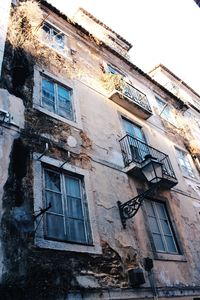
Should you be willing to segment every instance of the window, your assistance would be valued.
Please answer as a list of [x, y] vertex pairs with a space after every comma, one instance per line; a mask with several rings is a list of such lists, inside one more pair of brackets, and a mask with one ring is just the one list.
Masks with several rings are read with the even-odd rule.
[[194, 178], [195, 176], [192, 168], [187, 156], [188, 154], [185, 152], [179, 149], [176, 149], [177, 156], [179, 165], [183, 173], [183, 175], [189, 176]]
[[125, 77], [125, 73], [124, 75], [123, 72], [122, 72], [113, 66], [109, 64], [108, 63], [106, 69], [107, 67], [107, 73], [110, 73], [114, 75], [122, 75], [120, 76]]
[[34, 178], [33, 182], [34, 202], [34, 212], [40, 211], [40, 208], [45, 208], [51, 201], [52, 207], [45, 213], [43, 218], [37, 218], [35, 222], [35, 234], [34, 243], [38, 248], [66, 251], [71, 251], [81, 253], [102, 254], [102, 250], [100, 240], [97, 224], [95, 201], [92, 191], [92, 183], [89, 171], [78, 167], [69, 163], [63, 165], [63, 161], [44, 155], [41, 158], [41, 153], [33, 153], [33, 164]]
[[158, 103], [159, 113], [161, 117], [175, 126], [177, 125], [176, 119], [175, 116], [175, 109], [170, 105], [161, 99], [157, 97], [156, 96], [157, 105]]
[[43, 76], [42, 81], [42, 88], [41, 105], [48, 110], [57, 114], [67, 119], [74, 121], [73, 105], [72, 96], [72, 90], [69, 88], [63, 86], [49, 78]]
[[146, 143], [146, 141], [143, 133], [141, 127], [140, 127], [137, 125], [128, 120], [123, 118], [123, 122], [126, 133], [132, 136], [145, 143]]
[[42, 40], [46, 43], [51, 47], [57, 50], [63, 54], [67, 54], [68, 50], [67, 43], [67, 39], [65, 35], [57, 29], [55, 28], [50, 24], [45, 22], [42, 28]]
[[152, 236], [156, 251], [159, 252], [163, 252], [167, 253], [178, 254], [178, 249], [172, 229], [167, 212], [165, 204], [161, 202], [158, 202], [149, 200], [145, 200], [145, 208], [147, 213], [149, 226]]
[[[146, 140], [141, 128], [135, 124], [123, 118], [123, 124], [127, 135], [132, 136], [128, 139], [130, 147], [130, 150], [132, 157], [133, 160], [139, 161], [143, 160], [146, 155], [149, 154], [149, 150], [147, 145], [146, 144]], [[132, 137], [134, 138], [132, 139], [131, 137]]]
[[84, 194], [83, 182], [83, 178], [78, 177], [73, 175], [44, 167], [44, 191], [45, 205], [48, 206], [50, 202], [52, 206], [46, 213], [45, 218], [46, 222], [45, 227], [46, 238], [53, 239], [63, 241], [68, 241], [76, 243], [87, 244], [91, 244], [91, 233], [88, 216], [88, 212], [86, 200]]

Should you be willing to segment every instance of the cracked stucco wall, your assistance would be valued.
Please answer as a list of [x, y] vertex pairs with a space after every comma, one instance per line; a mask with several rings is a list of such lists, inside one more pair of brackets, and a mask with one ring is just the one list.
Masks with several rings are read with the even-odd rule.
[[[199, 224], [199, 216], [193, 205], [193, 201], [189, 196], [197, 197], [197, 193], [189, 187], [181, 173], [174, 152], [174, 145], [184, 146], [171, 134], [165, 135], [165, 130], [157, 116], [153, 116], [147, 121], [141, 120], [121, 107], [109, 100], [107, 91], [102, 87], [99, 77], [103, 60], [109, 61], [126, 69], [126, 64], [106, 51], [102, 52], [94, 47], [89, 39], [77, 35], [72, 30], [72, 26], [68, 24], [69, 33], [72, 34], [70, 44], [76, 51], [76, 57], [89, 66], [87, 75], [73, 79], [76, 92], [75, 96], [79, 104], [80, 124], [76, 127], [48, 114], [34, 106], [34, 90], [39, 82], [33, 82], [38, 79], [34, 77], [34, 62], [28, 58], [24, 59], [28, 64], [29, 74], [25, 79], [24, 84], [16, 90], [12, 84], [12, 66], [14, 57], [11, 48], [7, 44], [3, 67], [0, 97], [2, 109], [10, 111], [17, 126], [3, 128], [3, 133], [0, 137], [1, 148], [0, 153], [0, 172], [2, 180], [0, 187], [1, 195], [1, 225], [2, 235], [0, 273], [1, 271], [5, 299], [9, 299], [8, 284], [13, 293], [17, 290], [20, 299], [57, 299], [66, 299], [69, 290], [88, 290], [128, 288], [127, 270], [130, 268], [143, 267], [143, 259], [148, 256], [155, 258], [150, 242], [144, 209], [140, 210], [134, 219], [127, 221], [127, 229], [123, 230], [120, 222], [117, 201], [125, 202], [137, 195], [139, 189], [144, 188], [144, 183], [138, 179], [130, 176], [123, 172], [123, 163], [119, 140], [125, 134], [122, 122], [122, 116], [129, 119], [142, 127], [149, 143], [153, 146], [169, 155], [179, 181], [178, 185], [171, 191], [163, 191], [157, 197], [166, 202], [170, 210], [170, 215], [180, 238], [184, 255], [175, 258], [169, 255], [154, 260], [154, 273], [157, 285], [163, 289], [172, 287], [178, 291], [180, 287], [199, 286], [199, 244], [198, 240]], [[91, 180], [91, 195], [95, 208], [95, 216], [101, 243], [102, 254], [76, 253], [72, 251], [55, 251], [50, 248], [42, 249], [34, 247], [34, 236], [24, 232], [22, 233], [12, 226], [12, 213], [18, 208], [28, 212], [33, 212], [34, 203], [33, 188], [33, 152], [42, 153], [47, 142], [49, 146], [47, 155], [62, 162], [67, 159], [67, 150], [71, 153], [69, 164], [87, 170]], [[148, 82], [138, 74], [131, 70], [127, 71], [137, 87], [146, 92], [151, 103], [155, 104], [154, 95]], [[61, 71], [56, 70], [54, 65], [48, 67], [48, 72], [53, 74], [59, 80], [66, 81], [65, 74]], [[152, 296], [147, 273], [145, 273], [146, 282], [143, 286], [148, 292], [148, 297]], [[136, 299], [146, 295], [141, 287]], [[24, 171], [22, 175], [17, 169], [22, 161]], [[69, 138], [76, 141], [75, 147], [70, 146]], [[40, 97], [39, 89], [36, 96]], [[16, 162], [19, 155], [20, 161]]]
[[1, 17], [0, 22], [0, 78], [1, 76], [1, 71], [3, 59], [4, 54], [4, 50], [6, 38], [8, 22], [9, 18], [11, 2], [11, 0], [8, 0], [8, 1], [0, 3], [0, 13]]
[[[19, 128], [23, 128], [24, 124], [24, 108], [22, 100], [8, 93], [8, 91], [4, 89], [0, 89], [0, 109], [7, 112], [11, 114], [12, 119], [10, 123], [4, 126], [1, 125], [0, 130], [0, 219], [1, 221], [3, 216], [5, 207], [2, 202], [4, 191], [5, 184], [7, 180], [8, 176], [10, 161], [10, 153], [11, 153], [14, 140], [19, 137]], [[0, 264], [0, 279], [5, 271], [5, 267], [3, 264], [3, 256], [4, 258], [2, 247], [2, 241], [0, 238], [0, 255], [1, 259]], [[2, 230], [0, 235], [2, 238], [3, 232], [2, 234]]]

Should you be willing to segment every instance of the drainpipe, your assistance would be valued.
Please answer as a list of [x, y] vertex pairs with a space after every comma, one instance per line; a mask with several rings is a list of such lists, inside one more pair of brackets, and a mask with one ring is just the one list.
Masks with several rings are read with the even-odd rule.
[[154, 275], [152, 270], [151, 270], [149, 271], [148, 272], [148, 276], [152, 291], [153, 295], [153, 298], [154, 300], [158, 300], [159, 299], [155, 283], [155, 280]]
[[153, 297], [154, 300], [158, 300], [158, 295], [156, 287], [155, 280], [153, 272], [153, 267], [154, 267], [153, 263], [153, 259], [152, 259], [149, 257], [145, 257], [144, 260], [144, 267], [148, 274], [148, 276], [151, 288], [152, 289]]

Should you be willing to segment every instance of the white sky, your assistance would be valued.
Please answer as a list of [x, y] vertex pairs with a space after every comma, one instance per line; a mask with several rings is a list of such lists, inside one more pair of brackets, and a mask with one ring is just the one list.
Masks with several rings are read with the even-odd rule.
[[130, 52], [131, 59], [133, 63], [146, 72], [150, 71], [157, 64], [162, 63], [200, 94], [200, 40], [199, 36], [200, 26], [200, 9], [193, 0], [123, 0], [121, 1], [113, 0], [47, 0], [68, 15], [76, 11], [78, 7], [82, 7], [88, 11], [112, 29], [121, 35], [134, 46]]

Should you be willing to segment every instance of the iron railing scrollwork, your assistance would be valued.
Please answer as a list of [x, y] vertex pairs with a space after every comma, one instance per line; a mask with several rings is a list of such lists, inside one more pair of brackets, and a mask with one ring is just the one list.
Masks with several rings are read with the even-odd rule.
[[131, 162], [135, 162], [141, 165], [144, 160], [146, 155], [150, 155], [155, 158], [160, 162], [162, 163], [162, 169], [164, 177], [168, 178], [169, 179], [171, 178], [176, 179], [176, 177], [168, 155], [150, 146], [144, 142], [128, 134], [119, 140], [121, 148], [125, 167], [129, 165], [130, 165]]
[[152, 113], [152, 111], [148, 100], [146, 95], [136, 88], [129, 83], [124, 81], [124, 79], [121, 80], [123, 80], [122, 85], [119, 86], [121, 87], [116, 86], [116, 89], [120, 91], [123, 95], [127, 97], [133, 102], [137, 104], [146, 110], [150, 113]]
[[119, 201], [117, 202], [120, 214], [121, 221], [124, 229], [126, 228], [126, 220], [131, 218], [134, 216], [135, 216], [139, 209], [142, 204], [142, 203], [146, 196], [147, 197], [151, 196], [154, 192], [157, 187], [158, 186], [154, 185], [152, 187], [143, 193], [140, 194], [124, 203], [122, 203]]

